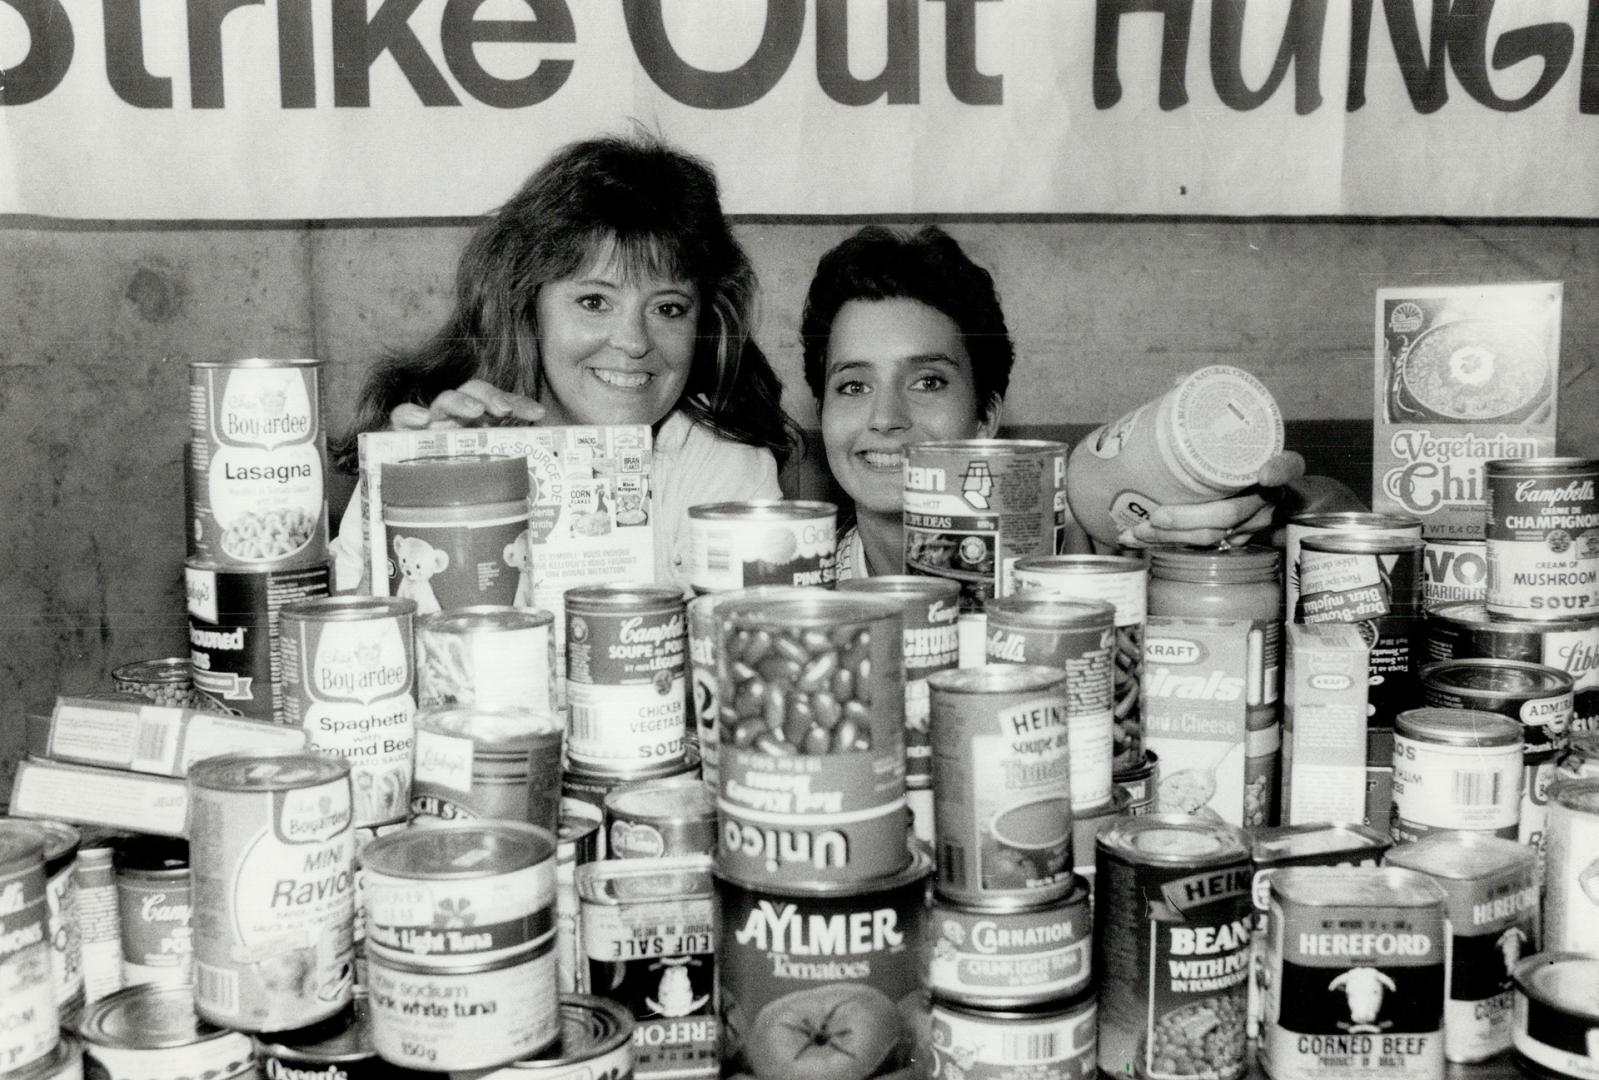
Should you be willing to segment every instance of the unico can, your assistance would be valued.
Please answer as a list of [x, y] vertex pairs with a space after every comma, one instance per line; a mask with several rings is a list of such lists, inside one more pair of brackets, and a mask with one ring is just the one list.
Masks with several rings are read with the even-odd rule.
[[1551, 787], [1549, 799], [1549, 827], [1544, 886], [1544, 948], [1554, 951], [1577, 951], [1599, 956], [1599, 779], [1564, 780]]
[[935, 829], [938, 842], [938, 883], [941, 893], [966, 901], [1021, 895], [1038, 902], [1067, 895], [1073, 887], [1072, 833], [1073, 801], [1065, 672], [1055, 668], [1018, 664], [1003, 664], [941, 672], [931, 677]]
[[691, 548], [689, 581], [696, 595], [763, 585], [833, 587], [836, 575], [836, 506], [830, 502], [795, 500], [756, 500], [702, 504], [688, 508]]
[[354, 841], [348, 764], [310, 753], [232, 754], [204, 759], [190, 767], [188, 821], [194, 904], [195, 1009], [201, 1017], [240, 1031], [281, 1031], [302, 1027], [338, 1013], [350, 1002], [353, 983]]
[[396, 598], [345, 595], [295, 602], [282, 610], [281, 640], [285, 722], [305, 728], [309, 746], [318, 753], [345, 758], [351, 767], [355, 827], [373, 826], [406, 818], [410, 800], [415, 717], [413, 631], [414, 601]]
[[59, 1039], [59, 1017], [52, 977], [45, 864], [45, 838], [40, 836], [8, 831], [0, 834], [0, 1069], [19, 1069], [51, 1053]]
[[1483, 465], [1486, 497], [1487, 608], [1494, 615], [1533, 620], [1562, 619], [1599, 613], [1599, 459], [1553, 457], [1493, 460]]
[[1504, 716], [1475, 710], [1436, 707], [1407, 710], [1398, 715], [1394, 732], [1391, 837], [1402, 844], [1437, 830], [1484, 832], [1515, 840], [1521, 809], [1522, 752], [1520, 727]]
[[1023, 556], [1056, 553], [1070, 517], [1066, 497], [1066, 467], [1070, 449], [1065, 443], [1040, 440], [974, 439], [911, 444], [906, 450], [903, 510], [906, 572], [953, 579], [960, 583], [962, 611], [981, 612], [987, 599], [1010, 593], [1012, 565]]
[[1089, 986], [1091, 971], [1090, 943], [1092, 924], [1089, 883], [1078, 877], [1071, 892], [1060, 898], [1039, 903], [1020, 898], [984, 901], [980, 904], [965, 903], [934, 893], [928, 987], [938, 999], [986, 1010], [1027, 1008], [1076, 994]]
[[1247, 986], [1252, 915], [1249, 841], [1241, 828], [1184, 815], [1156, 814], [1119, 820], [1098, 836], [1093, 963], [1099, 983], [1098, 1063], [1101, 1074], [1156, 1080], [1199, 1075], [1231, 1080], [1245, 1072]]

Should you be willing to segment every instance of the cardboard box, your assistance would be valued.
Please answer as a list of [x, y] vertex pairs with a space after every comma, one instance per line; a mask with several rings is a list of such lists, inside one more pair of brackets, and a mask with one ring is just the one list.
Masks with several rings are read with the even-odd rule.
[[20, 817], [47, 818], [75, 824], [97, 826], [117, 832], [136, 832], [178, 837], [185, 836], [188, 800], [186, 781], [177, 778], [67, 764], [30, 758], [19, 763], [11, 794], [10, 813]]
[[1282, 822], [1286, 825], [1320, 822], [1362, 822], [1366, 817], [1367, 781], [1367, 712], [1368, 656], [1366, 643], [1356, 623], [1288, 624], [1282, 763]]
[[224, 753], [304, 749], [309, 739], [303, 728], [201, 711], [151, 704], [65, 696], [58, 698], [49, 716], [29, 715], [27, 737], [30, 755], [71, 763], [183, 778], [194, 761]]

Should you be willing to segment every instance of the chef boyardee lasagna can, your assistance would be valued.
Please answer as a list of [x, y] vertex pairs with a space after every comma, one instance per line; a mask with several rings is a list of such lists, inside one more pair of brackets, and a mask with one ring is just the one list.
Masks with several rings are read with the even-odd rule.
[[1260, 1051], [1264, 1068], [1272, 1080], [1398, 1080], [1409, 1077], [1438, 1080], [1444, 1075], [1445, 964], [1447, 945], [1443, 891], [1431, 879], [1409, 870], [1387, 867], [1292, 867], [1274, 874], [1264, 979], [1266, 983]]
[[45, 865], [45, 837], [10, 831], [0, 834], [0, 1069], [19, 1069], [51, 1053], [59, 1038], [59, 1016], [53, 982]]
[[1096, 1000], [1091, 992], [1068, 999], [1056, 998], [1031, 1008], [1004, 1009], [976, 1008], [957, 1004], [935, 996], [931, 1006], [930, 1042], [937, 1076], [957, 1075], [974, 1080], [1003, 1080], [1010, 1077], [1047, 1077], [1051, 1080], [1086, 1080], [1096, 1074]]
[[1567, 1078], [1571, 1080], [1599, 1080], [1599, 955], [1550, 951], [1522, 960], [1515, 970], [1514, 1025], [1515, 1058], [1525, 1074], [1540, 1078]]
[[932, 910], [929, 988], [939, 1000], [985, 1009], [1029, 1008], [1047, 1001], [1074, 996], [1088, 987], [1091, 974], [1090, 941], [1092, 922], [1088, 883], [1078, 877], [1070, 894], [1038, 904], [1012, 898], [967, 904], [935, 893]]
[[418, 705], [423, 708], [444, 706], [507, 707], [527, 710], [548, 718], [556, 715], [556, 646], [551, 612], [497, 605], [477, 605], [420, 616], [415, 623]]
[[1483, 832], [1515, 840], [1521, 813], [1522, 752], [1520, 727], [1506, 716], [1474, 710], [1451, 708], [1417, 708], [1399, 713], [1394, 731], [1391, 837], [1401, 844], [1438, 830]]
[[349, 765], [304, 751], [267, 754], [229, 754], [204, 759], [189, 767], [188, 827], [194, 911], [195, 1009], [204, 1020], [242, 1031], [281, 1031], [303, 1027], [338, 1013], [350, 1002], [353, 984], [354, 842]]
[[830, 502], [797, 500], [757, 500], [702, 504], [688, 508], [691, 552], [689, 580], [696, 595], [763, 585], [834, 587], [836, 572], [836, 506]]
[[1429, 661], [1481, 658], [1505, 659], [1542, 664], [1565, 672], [1573, 678], [1572, 732], [1599, 730], [1599, 614], [1551, 622], [1536, 622], [1491, 616], [1480, 601], [1445, 604], [1427, 613], [1424, 654]]
[[612, 790], [605, 797], [603, 806], [608, 857], [613, 859], [674, 857], [684, 855], [715, 854], [718, 833], [715, 797], [697, 777], [683, 776], [628, 783]]
[[557, 1042], [543, 1052], [493, 1071], [451, 1074], [455, 1080], [634, 1080], [635, 1051], [634, 1042], [636, 1026], [632, 1016], [624, 1007], [607, 999], [585, 994], [563, 993], [560, 998], [561, 1032]]
[[1153, 1080], [1201, 1075], [1226, 1080], [1241, 1076], [1245, 1069], [1245, 1020], [1252, 912], [1249, 840], [1242, 829], [1185, 815], [1156, 814], [1120, 819], [1098, 836], [1093, 961], [1099, 985], [1098, 1062], [1101, 1074]]
[[256, 1038], [254, 1047], [262, 1080], [426, 1080], [438, 1074], [407, 1069], [383, 1061], [376, 1052], [371, 1034], [370, 1011], [366, 994], [357, 992], [349, 1008], [339, 1015], [308, 1028]]
[[821, 1075], [810, 1071], [815, 1061], [848, 1061], [850, 1078], [923, 1076], [928, 1074], [926, 962], [927, 916], [932, 860], [926, 850], [913, 846], [909, 865], [886, 877], [822, 890], [793, 886], [752, 886], [718, 875], [719, 924], [717, 950], [723, 1077], [782, 1078]]
[[1070, 449], [1066, 444], [1041, 440], [975, 439], [911, 444], [906, 451], [903, 507], [905, 570], [960, 582], [962, 611], [981, 612], [987, 599], [1011, 593], [1013, 565], [1023, 556], [1055, 554], [1069, 518], [1066, 499], [1066, 465]]
[[1486, 542], [1482, 540], [1428, 540], [1423, 551], [1422, 601], [1424, 611], [1430, 612], [1446, 604], [1469, 602], [1480, 603], [1486, 599]]
[[684, 599], [676, 587], [600, 583], [571, 589], [564, 594], [568, 720], [566, 754], [594, 771], [630, 774], [682, 756], [687, 735], [685, 684], [687, 636]]
[[1388, 853], [1386, 864], [1413, 870], [1430, 877], [1445, 892], [1445, 916], [1451, 945], [1447, 951], [1444, 1057], [1452, 1063], [1480, 1062], [1509, 1048], [1512, 1040], [1512, 973], [1524, 952], [1531, 953], [1537, 949], [1540, 896], [1535, 852], [1518, 842], [1470, 833], [1433, 833], [1412, 844], [1400, 845]]
[[731, 601], [718, 609], [721, 626], [719, 705], [722, 715], [719, 749], [720, 870], [746, 881], [816, 885], [854, 882], [897, 872], [905, 861], [905, 780], [902, 618], [897, 604], [875, 597], [810, 589], [807, 595], [756, 601]]
[[1113, 657], [1115, 648], [1114, 609], [1108, 602], [1056, 600], [1026, 596], [992, 598], [985, 606], [987, 635], [986, 656], [989, 664], [1017, 663], [1057, 668], [1066, 672], [1067, 719], [1073, 810], [1085, 810], [1110, 799], [1113, 769]]
[[250, 359], [231, 362], [198, 362], [190, 364], [190, 432], [186, 484], [190, 524], [188, 554], [227, 569], [304, 566], [325, 560], [328, 531], [325, 489], [326, 441], [321, 419], [320, 361]]
[[941, 892], [957, 899], [978, 901], [997, 896], [1025, 896], [1036, 902], [1067, 895], [1073, 887], [1072, 833], [1073, 807], [1066, 672], [1056, 668], [1022, 664], [995, 664], [945, 672], [931, 676], [935, 830], [938, 842], [938, 885]]
[[409, 810], [415, 719], [413, 632], [414, 601], [399, 598], [344, 595], [296, 602], [282, 609], [280, 630], [285, 722], [306, 729], [310, 748], [321, 754], [343, 758], [350, 764], [355, 827], [372, 826], [405, 818]]
[[190, 987], [144, 985], [125, 988], [95, 1002], [86, 1009], [79, 1028], [84, 1044], [84, 1075], [92, 1080], [150, 1080], [191, 1077], [239, 1078], [252, 1075], [253, 1049], [249, 1036], [211, 1024], [197, 1013]]
[[1549, 799], [1549, 829], [1544, 884], [1544, 948], [1557, 951], [1575, 951], [1599, 955], [1599, 779], [1564, 780], [1551, 787]]
[[605, 860], [579, 868], [577, 878], [582, 918], [583, 990], [622, 1004], [635, 1018], [635, 1068], [637, 1076], [702, 1076], [714, 1070], [718, 1057], [718, 1026], [716, 1016], [716, 897], [709, 856], [696, 855], [652, 860]]
[[905, 676], [906, 760], [908, 781], [931, 777], [931, 753], [929, 739], [930, 693], [926, 678], [933, 673], [957, 667], [959, 659], [959, 585], [946, 579], [912, 575], [887, 575], [844, 580], [836, 585], [839, 592], [866, 592], [899, 602], [903, 619]]
[[1487, 608], [1494, 615], [1533, 620], [1563, 619], [1599, 613], [1599, 459], [1566, 457], [1489, 460], [1484, 467], [1486, 499]]

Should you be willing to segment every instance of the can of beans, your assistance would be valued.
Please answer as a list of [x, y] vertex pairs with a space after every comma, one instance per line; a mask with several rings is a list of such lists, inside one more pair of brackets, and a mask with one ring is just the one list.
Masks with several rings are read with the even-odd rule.
[[1523, 1072], [1532, 1077], [1599, 1080], [1599, 957], [1551, 950], [1521, 961], [1514, 973], [1514, 1057]]
[[925, 984], [928, 908], [932, 858], [917, 846], [904, 869], [881, 878], [822, 890], [788, 885], [749, 886], [718, 874], [717, 893], [721, 907], [717, 943], [719, 1006], [723, 1033], [722, 1074], [778, 1078], [796, 1077], [821, 1053], [828, 1060], [850, 1059], [850, 1077], [871, 1078], [926, 1075], [931, 1061], [926, 1039], [928, 1000]]
[[1091, 941], [1092, 918], [1088, 882], [1076, 877], [1072, 890], [1062, 898], [1036, 903], [1015, 897], [969, 904], [935, 893], [932, 908], [932, 944], [928, 985], [937, 1000], [984, 1009], [1022, 1009], [1074, 995], [1088, 988], [1091, 975]]
[[182, 708], [196, 708], [199, 696], [195, 691], [190, 658], [181, 657], [167, 657], [128, 662], [120, 665], [112, 670], [112, 682], [115, 693], [136, 695], [160, 705]]
[[719, 951], [716, 944], [716, 897], [709, 855], [695, 855], [651, 860], [605, 860], [579, 868], [577, 878], [581, 915], [583, 966], [579, 985], [585, 990], [624, 1006], [635, 1018], [636, 1069], [640, 1076], [699, 1076], [714, 1071], [718, 1058], [716, 991]]
[[1152, 812], [1158, 781], [1159, 759], [1154, 751], [1146, 750], [1136, 759], [1124, 766], [1118, 766], [1113, 773], [1113, 783], [1125, 791], [1129, 800], [1126, 812], [1135, 815]]
[[750, 882], [840, 884], [893, 874], [905, 861], [904, 796], [905, 791], [903, 625], [898, 605], [886, 599], [811, 589], [810, 596], [729, 602], [717, 610], [721, 625], [719, 704], [722, 714], [719, 754], [719, 805], [722, 833], [717, 870]]
[[1599, 613], [1599, 458], [1548, 457], [1494, 460], [1484, 464], [1487, 510], [1486, 533], [1487, 578], [1486, 605], [1491, 614], [1529, 620], [1563, 619]]
[[410, 800], [415, 717], [413, 633], [414, 602], [397, 598], [344, 595], [299, 601], [285, 607], [281, 614], [281, 647], [285, 722], [306, 729], [310, 748], [319, 753], [343, 758], [350, 764], [354, 801], [354, 824], [360, 828], [405, 818]]
[[1252, 911], [1250, 850], [1247, 835], [1239, 828], [1186, 815], [1156, 814], [1119, 819], [1098, 836], [1093, 963], [1099, 983], [1098, 1065], [1101, 1073], [1150, 1080], [1200, 1075], [1227, 1080], [1244, 1074], [1247, 989]]
[[113, 848], [120, 917], [124, 986], [150, 983], [187, 986], [193, 983], [192, 892], [188, 843], [180, 839], [135, 834], [118, 840]]
[[662, 761], [680, 760], [687, 736], [685, 685], [687, 636], [684, 598], [677, 588], [626, 584], [600, 584], [568, 589], [564, 595], [566, 630], [567, 756], [594, 771], [632, 774]]
[[561, 781], [562, 734], [554, 718], [512, 708], [461, 707], [424, 709], [416, 717], [414, 776], [409, 807], [413, 824], [431, 825], [453, 820], [494, 819], [528, 822], [553, 832], [557, 826]]
[[931, 677], [935, 826], [938, 843], [938, 887], [943, 894], [966, 901], [1020, 895], [1037, 902], [1069, 894], [1073, 886], [1072, 854], [1073, 776], [1069, 739], [1066, 672], [1056, 668], [1019, 664], [997, 664], [938, 673]]
[[990, 664], [1026, 664], [1056, 668], [1066, 671], [1066, 714], [1070, 757], [1073, 810], [1084, 810], [1110, 799], [1113, 768], [1113, 655], [1115, 647], [1114, 610], [1108, 602], [1036, 599], [1029, 595], [992, 598], [986, 605], [987, 627], [986, 657]]
[[74, 871], [75, 911], [81, 949], [85, 1002], [92, 1002], [122, 987], [122, 959], [119, 903], [115, 880], [113, 837], [96, 831], [86, 831], [76, 859]]
[[697, 777], [684, 776], [634, 782], [615, 788], [603, 800], [608, 857], [615, 859], [672, 857], [715, 853], [717, 844], [718, 827], [715, 797]]
[[701, 504], [688, 508], [691, 550], [689, 581], [696, 595], [765, 585], [834, 587], [836, 573], [836, 505], [830, 502], [797, 500], [756, 500]]
[[906, 572], [953, 579], [960, 583], [962, 611], [979, 613], [989, 598], [1010, 594], [1014, 562], [1025, 556], [1056, 554], [1070, 518], [1066, 497], [1066, 468], [1070, 446], [1045, 440], [973, 439], [911, 444], [906, 450], [903, 509]]
[[1147, 617], [1148, 568], [1143, 558], [1127, 556], [1067, 554], [1028, 556], [1017, 560], [1013, 569], [1015, 594], [1111, 603], [1115, 611], [1116, 643], [1114, 657], [1115, 768], [1119, 770], [1137, 764], [1143, 753], [1139, 690], [1143, 664], [1142, 649], [1143, 627]]
[[1095, 997], [1091, 992], [1063, 1001], [1058, 998], [1029, 1008], [997, 1009], [970, 1007], [935, 997], [931, 1005], [931, 1044], [935, 1076], [957, 1075], [982, 1080], [1016, 1076], [1041, 1076], [1063, 1080], [1086, 1080], [1095, 1075], [1097, 1010]]
[[1447, 942], [1443, 891], [1430, 879], [1413, 871], [1390, 867], [1288, 867], [1271, 878], [1271, 908], [1264, 977], [1267, 988], [1263, 1004], [1262, 1063], [1272, 1080], [1441, 1078], [1444, 1074], [1444, 1018]]
[[190, 363], [190, 439], [187, 453], [188, 555], [227, 569], [302, 566], [325, 561], [328, 530], [325, 486], [326, 440], [321, 420], [321, 360], [252, 359]]
[[552, 630], [554, 617], [547, 611], [492, 605], [480, 605], [418, 617], [415, 626], [418, 706], [423, 708], [457, 705], [491, 708], [512, 707], [550, 718], [556, 714], [556, 644]]
[[[64, 1030], [53, 1052], [21, 1069], [4, 1073], [5, 1080], [83, 1080], [84, 1074], [82, 1043]], [[71, 1030], [76, 1030], [75, 1020]]]
[[603, 815], [598, 807], [579, 799], [562, 798], [557, 836], [556, 891], [556, 962], [558, 986], [563, 993], [574, 992], [578, 984], [581, 959], [580, 903], [576, 886], [576, 872], [578, 867], [603, 858]]
[[1424, 612], [1431, 612], [1443, 605], [1459, 603], [1482, 603], [1486, 597], [1486, 542], [1481, 540], [1427, 540], [1423, 554], [1422, 600]]
[[1544, 879], [1544, 948], [1553, 951], [1573, 951], [1599, 955], [1599, 779], [1565, 780], [1550, 788], [1547, 857]]
[[78, 829], [62, 822], [50, 820], [29, 820], [0, 817], [0, 835], [16, 834], [43, 840], [45, 853], [47, 927], [51, 948], [51, 972], [58, 1010], [64, 1028], [74, 1023], [84, 1004], [85, 984], [77, 903], [77, 886], [74, 871], [82, 838]]
[[602, 811], [605, 797], [617, 788], [642, 781], [683, 777], [696, 777], [700, 775], [700, 758], [694, 748], [688, 747], [680, 761], [664, 762], [646, 771], [630, 776], [590, 771], [569, 763], [561, 775], [560, 788], [563, 797], [584, 801]]
[[189, 987], [145, 985], [125, 988], [88, 1006], [79, 1028], [84, 1043], [85, 1075], [96, 1080], [149, 1080], [186, 1077], [238, 1078], [253, 1075], [253, 1051], [250, 1036], [211, 1024], [198, 1014]]
[[1409, 842], [1436, 830], [1483, 832], [1515, 840], [1521, 811], [1522, 745], [1520, 725], [1498, 714], [1466, 709], [1429, 707], [1402, 711], [1394, 729], [1391, 835], [1396, 842]]
[[1573, 678], [1572, 732], [1599, 730], [1599, 615], [1548, 622], [1535, 622], [1493, 617], [1480, 601], [1445, 604], [1430, 610], [1425, 621], [1425, 657], [1430, 661], [1481, 658], [1508, 659], [1545, 665], [1565, 672]]
[[358, 991], [348, 1009], [338, 1015], [313, 1026], [296, 1031], [258, 1037], [253, 1041], [256, 1060], [264, 1080], [426, 1080], [437, 1075], [399, 1067], [383, 1061], [376, 1052], [371, 1033], [370, 1011], [367, 994]]
[[906, 746], [907, 781], [931, 777], [931, 753], [929, 739], [930, 693], [926, 678], [933, 673], [958, 667], [959, 655], [959, 585], [952, 580], [912, 575], [889, 575], [841, 580], [836, 587], [841, 592], [865, 592], [891, 599], [900, 604], [904, 631]]
[[350, 1001], [353, 980], [354, 846], [348, 764], [311, 753], [229, 754], [204, 759], [190, 767], [188, 821], [193, 904], [195, 1007], [201, 1017], [241, 1031], [279, 1031], [300, 1028], [340, 1012]]
[[1422, 525], [1419, 518], [1396, 513], [1357, 511], [1317, 512], [1300, 513], [1291, 518], [1285, 530], [1285, 611], [1291, 617], [1297, 607], [1301, 569], [1300, 544], [1305, 537], [1328, 534], [1365, 534], [1422, 537]]
[[636, 1026], [631, 1014], [617, 1003], [592, 995], [564, 993], [560, 997], [561, 1032], [556, 1044], [546, 1051], [487, 1073], [454, 1073], [451, 1080], [633, 1080], [635, 1059], [634, 1042]]
[[0, 832], [0, 990], [0, 1067], [17, 1070], [52, 1053], [59, 1039], [59, 1017], [53, 980], [45, 863], [46, 839], [40, 835], [11, 831]]

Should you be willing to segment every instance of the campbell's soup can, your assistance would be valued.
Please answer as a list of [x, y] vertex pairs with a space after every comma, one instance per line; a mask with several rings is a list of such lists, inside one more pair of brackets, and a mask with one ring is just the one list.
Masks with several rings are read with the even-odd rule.
[[1426, 707], [1402, 711], [1395, 723], [1392, 757], [1393, 770], [1390, 836], [1401, 844], [1439, 830], [1482, 832], [1515, 840], [1522, 808], [1522, 741], [1518, 726], [1508, 718], [1478, 710]]
[[652, 767], [662, 761], [681, 759], [688, 733], [686, 713], [687, 635], [685, 605], [681, 592], [675, 587], [601, 583], [567, 590], [564, 596], [568, 719], [566, 754], [591, 770], [627, 774]]
[[196, 762], [188, 772], [188, 828], [194, 911], [195, 1009], [202, 1018], [239, 1031], [282, 1031], [303, 1027], [338, 1013], [349, 1003], [353, 987], [354, 843], [349, 765], [342, 761], [309, 753], [224, 754]]
[[1290, 618], [1297, 607], [1301, 572], [1300, 544], [1306, 536], [1330, 534], [1346, 535], [1357, 534], [1422, 537], [1422, 526], [1419, 518], [1397, 513], [1360, 511], [1314, 511], [1295, 515], [1289, 521], [1284, 532], [1285, 578], [1285, 611]]
[[689, 581], [696, 595], [765, 585], [833, 587], [836, 577], [836, 505], [831, 502], [799, 500], [753, 500], [695, 505], [688, 510], [691, 548]]
[[1070, 518], [1066, 497], [1066, 469], [1070, 446], [1045, 440], [973, 439], [913, 444], [906, 448], [903, 509], [905, 571], [959, 581], [962, 612], [980, 613], [988, 598], [1010, 594], [1014, 562], [1025, 556], [1055, 554], [1061, 547]]
[[1486, 598], [1486, 542], [1481, 540], [1427, 540], [1423, 552], [1422, 600], [1424, 611], [1431, 612], [1443, 605], [1461, 603], [1482, 603]]
[[314, 565], [327, 557], [326, 440], [321, 417], [321, 360], [251, 359], [224, 362], [190, 363], [190, 439], [187, 454], [188, 554], [221, 569], [256, 569]]
[[282, 610], [281, 639], [285, 722], [305, 728], [310, 748], [321, 754], [343, 758], [350, 764], [356, 828], [404, 819], [410, 800], [415, 719], [413, 632], [414, 601], [396, 598], [343, 595], [295, 602]]
[[1533, 620], [1563, 619], [1599, 613], [1599, 458], [1552, 457], [1492, 460], [1483, 465], [1486, 500], [1487, 609], [1494, 615]]
[[1096, 1040], [1097, 1014], [1095, 994], [1088, 992], [1066, 1000], [1056, 999], [1029, 1008], [999, 1009], [969, 1007], [935, 997], [931, 1007], [931, 1050], [936, 1063], [934, 1075], [958, 1075], [976, 1080], [1018, 1076], [1039, 1076], [1062, 1080], [1087, 1080], [1096, 1075]]
[[75, 868], [83, 837], [77, 828], [60, 821], [0, 817], [0, 835], [16, 834], [43, 839], [45, 846], [47, 924], [51, 950], [51, 971], [59, 1015], [64, 1029], [75, 1022], [85, 1000], [85, 981]]
[[1493, 617], [1482, 602], [1463, 602], [1442, 605], [1429, 611], [1425, 623], [1425, 657], [1430, 661], [1483, 658], [1514, 660], [1544, 665], [1566, 672], [1573, 680], [1572, 732], [1599, 731], [1599, 615], [1543, 622]]
[[522, 709], [548, 718], [557, 715], [556, 643], [551, 612], [498, 605], [478, 605], [420, 616], [415, 623], [418, 704], [419, 708], [454, 706]]
[[931, 953], [927, 986], [939, 1000], [984, 1009], [1024, 1009], [1084, 992], [1090, 985], [1092, 920], [1089, 883], [1078, 877], [1071, 891], [1062, 897], [1037, 903], [1022, 896], [969, 904], [935, 892], [931, 916]]
[[1547, 854], [1543, 883], [1544, 948], [1553, 951], [1575, 951], [1599, 956], [1599, 779], [1569, 779], [1558, 782], [1550, 789]]
[[46, 838], [17, 832], [0, 832], [0, 992], [0, 1067], [17, 1070], [48, 1055], [55, 1049], [59, 1038], [59, 1017], [53, 980], [45, 863]]
[[188, 842], [175, 838], [135, 835], [118, 839], [113, 849], [120, 918], [124, 986], [151, 983], [188, 986], [193, 983], [192, 890]]

